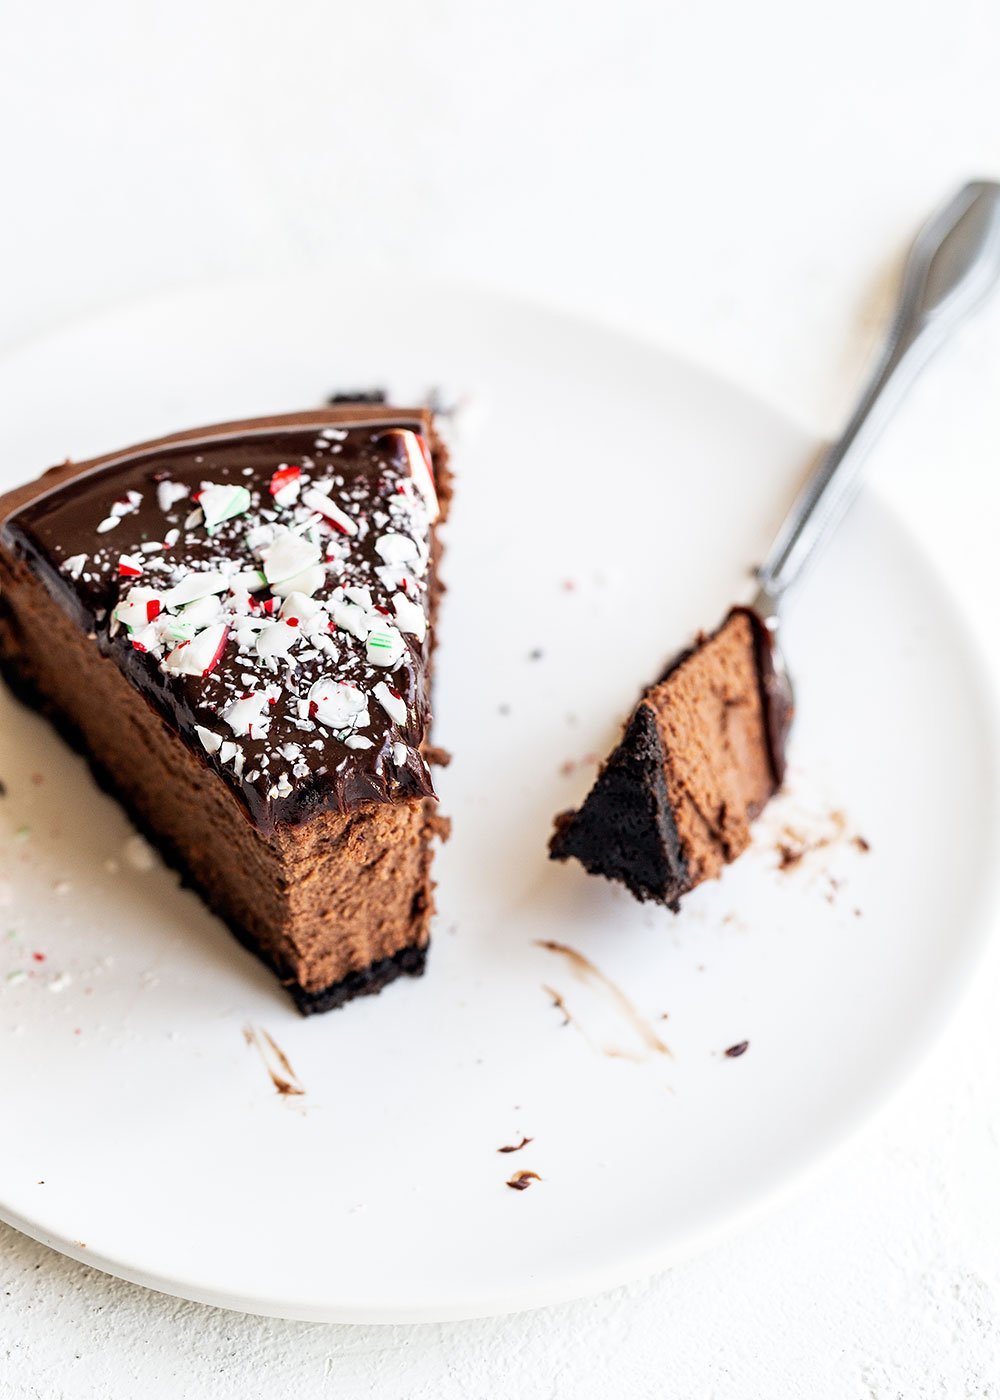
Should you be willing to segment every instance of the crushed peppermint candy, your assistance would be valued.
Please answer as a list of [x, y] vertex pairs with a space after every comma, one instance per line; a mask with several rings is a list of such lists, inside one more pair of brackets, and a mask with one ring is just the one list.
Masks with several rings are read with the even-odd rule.
[[111, 653], [155, 677], [154, 691], [179, 717], [205, 761], [263, 802], [285, 801], [301, 785], [356, 765], [391, 792], [407, 768], [410, 792], [426, 721], [425, 678], [429, 605], [430, 529], [440, 512], [426, 445], [411, 429], [357, 426], [285, 430], [273, 442], [252, 435], [172, 448], [150, 464], [119, 462], [109, 483], [97, 474], [73, 509], [92, 503], [90, 520], [67, 536], [54, 527], [48, 544], [58, 567], [113, 644]]
[[366, 641], [366, 656], [369, 663], [393, 668], [401, 659], [405, 650], [405, 643], [399, 631], [392, 625], [376, 625], [368, 634]]
[[83, 572], [88, 560], [89, 555], [81, 553], [70, 557], [65, 560], [62, 566], [63, 571], [67, 573], [70, 578], [74, 580], [78, 580]]
[[359, 531], [358, 523], [343, 511], [327, 494], [317, 489], [313, 488], [302, 493], [302, 503], [330, 520], [339, 531], [348, 535], [357, 535]]
[[236, 701], [224, 711], [223, 718], [236, 736], [261, 737], [270, 722], [264, 714], [267, 703], [266, 697], [263, 692], [256, 692], [247, 695]]
[[418, 642], [423, 642], [426, 634], [427, 626], [426, 616], [422, 608], [404, 593], [398, 592], [393, 595], [392, 603], [399, 631], [416, 636]]
[[302, 468], [295, 466], [283, 466], [274, 472], [269, 483], [269, 491], [276, 505], [283, 508], [291, 507], [297, 502], [301, 487]]
[[202, 511], [206, 528], [211, 534], [223, 522], [245, 513], [251, 507], [251, 496], [249, 491], [244, 485], [223, 485], [208, 483], [202, 487], [197, 496], [198, 503]]
[[207, 752], [211, 754], [219, 751], [223, 743], [222, 737], [216, 734], [212, 731], [200, 725], [196, 725], [195, 730], [203, 746]]
[[387, 715], [398, 724], [403, 724], [407, 716], [407, 708], [402, 696], [385, 682], [381, 680], [373, 688], [373, 694]]
[[190, 495], [190, 490], [188, 486], [172, 480], [166, 479], [159, 482], [157, 486], [157, 500], [160, 510], [165, 514], [170, 513], [176, 505]]
[[324, 677], [311, 687], [308, 698], [308, 712], [311, 717], [335, 730], [362, 727], [369, 723], [367, 704], [364, 692], [347, 682]]
[[162, 667], [163, 671], [195, 676], [207, 676], [217, 665], [224, 651], [229, 629], [225, 623], [219, 623], [197, 632], [190, 641], [184, 640], [167, 654]]

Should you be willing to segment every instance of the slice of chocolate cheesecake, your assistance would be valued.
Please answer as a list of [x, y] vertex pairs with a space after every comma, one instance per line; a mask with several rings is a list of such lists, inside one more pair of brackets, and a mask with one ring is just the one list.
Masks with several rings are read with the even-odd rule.
[[275, 970], [303, 1012], [324, 1011], [423, 967], [432, 909], [431, 840], [439, 826], [428, 760], [431, 652], [437, 596], [438, 530], [450, 497], [446, 454], [427, 411], [346, 405], [324, 410], [221, 425], [176, 435], [80, 464], [67, 463], [0, 498], [0, 668], [15, 692], [45, 713], [88, 758], [98, 779], [243, 942]]
[[784, 770], [784, 743], [791, 715], [790, 697], [774, 667], [769, 632], [753, 610], [736, 607], [717, 631], [677, 658], [641, 698], [626, 725], [623, 737], [604, 765], [581, 808], [558, 816], [549, 852], [554, 860], [578, 859], [588, 871], [624, 883], [638, 899], [660, 901], [676, 911], [680, 897], [706, 879], [714, 878], [749, 844], [751, 823], [780, 785]]

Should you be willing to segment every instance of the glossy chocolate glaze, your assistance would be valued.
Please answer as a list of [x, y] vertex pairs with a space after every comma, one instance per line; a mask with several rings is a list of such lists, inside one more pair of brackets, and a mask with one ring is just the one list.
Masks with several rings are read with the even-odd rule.
[[[252, 821], [263, 831], [303, 821], [319, 809], [348, 811], [368, 802], [393, 802], [432, 794], [433, 788], [421, 750], [430, 724], [428, 671], [432, 636], [403, 635], [403, 656], [392, 670], [368, 663], [364, 642], [330, 624], [338, 655], [301, 660], [296, 653], [281, 657], [273, 670], [229, 632], [221, 657], [208, 675], [165, 672], [159, 657], [137, 649], [125, 628], [113, 625], [114, 610], [139, 580], [117, 574], [120, 556], [139, 557], [144, 543], [161, 542], [172, 529], [181, 535], [172, 549], [140, 557], [199, 572], [236, 559], [245, 570], [261, 567], [245, 539], [252, 524], [292, 518], [276, 508], [269, 484], [279, 467], [301, 467], [314, 483], [336, 481], [331, 497], [345, 506], [361, 529], [353, 538], [337, 532], [323, 519], [316, 526], [334, 557], [314, 601], [326, 605], [338, 583], [370, 588], [374, 607], [392, 621], [392, 592], [376, 576], [383, 563], [375, 544], [387, 531], [416, 534], [427, 576], [408, 585], [429, 619], [433, 606], [433, 523], [413, 505], [411, 474], [399, 427], [428, 438], [431, 428], [426, 414], [371, 409], [320, 414], [313, 423], [261, 420], [234, 433], [212, 429], [101, 461], [51, 490], [43, 490], [2, 522], [2, 545], [25, 560], [51, 594], [193, 750], [229, 785]], [[326, 677], [347, 683], [368, 695], [369, 724], [357, 731], [372, 747], [347, 747], [344, 737], [302, 711], [311, 683]], [[206, 482], [249, 489], [252, 510], [218, 525], [213, 533], [184, 525], [196, 505], [189, 495], [164, 511], [157, 489], [165, 479], [198, 493]], [[282, 692], [265, 712], [270, 725], [265, 736], [237, 736], [226, 727], [224, 708], [259, 685]], [[196, 726], [239, 746], [244, 756], [241, 775], [204, 746]], [[388, 682], [406, 705], [405, 719], [394, 719], [370, 696], [380, 681]], [[102, 534], [97, 527], [130, 491], [142, 496], [138, 505]], [[141, 583], [168, 588], [178, 579], [177, 573], [143, 574]], [[81, 554], [89, 561], [75, 578], [65, 562]], [[297, 774], [280, 750], [295, 746]], [[415, 514], [400, 517], [401, 498]]]

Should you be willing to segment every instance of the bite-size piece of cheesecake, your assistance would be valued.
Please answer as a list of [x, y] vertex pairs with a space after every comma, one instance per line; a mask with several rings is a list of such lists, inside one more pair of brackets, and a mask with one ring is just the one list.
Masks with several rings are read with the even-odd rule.
[[662, 903], [676, 911], [681, 897], [706, 880], [715, 878], [750, 844], [751, 824], [781, 785], [785, 764], [785, 743], [792, 713], [791, 693], [773, 655], [771, 636], [761, 618], [750, 607], [733, 608], [720, 628], [677, 657], [643, 694], [627, 721], [622, 738], [608, 757], [580, 808], [557, 816], [549, 854], [555, 860], [577, 859], [587, 871], [622, 883], [639, 899]]

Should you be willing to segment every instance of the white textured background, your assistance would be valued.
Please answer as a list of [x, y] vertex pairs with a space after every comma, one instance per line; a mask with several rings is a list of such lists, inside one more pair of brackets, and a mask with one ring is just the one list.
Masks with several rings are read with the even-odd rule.
[[[843, 0], [836, 5], [785, 0], [619, 0], [613, 5], [555, 0], [409, 0], [347, 5], [321, 0], [173, 0], [172, 4], [7, 0], [0, 7], [0, 348], [128, 298], [197, 281], [339, 261], [453, 273], [592, 311], [650, 333], [753, 389], [821, 432], [831, 430], [847, 405], [886, 309], [904, 243], [929, 207], [968, 175], [1000, 175], [999, 11], [993, 0]], [[410, 1328], [297, 1325], [247, 1318], [180, 1303], [102, 1277], [0, 1227], [0, 1397], [131, 1397], [505, 1397], [880, 1400], [1000, 1396], [1000, 957], [993, 954], [953, 1032], [882, 1121], [790, 1202], [745, 1234], [663, 1277], [596, 1299], [513, 1319]], [[999, 675], [994, 599], [1000, 503], [1000, 301], [973, 324], [917, 390], [871, 469], [951, 578]]]

